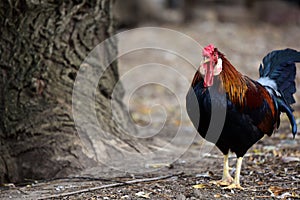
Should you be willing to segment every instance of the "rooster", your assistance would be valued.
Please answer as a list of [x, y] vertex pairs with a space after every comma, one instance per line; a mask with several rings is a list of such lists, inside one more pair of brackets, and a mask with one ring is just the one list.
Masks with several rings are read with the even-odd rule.
[[[186, 97], [186, 104], [187, 112], [193, 124], [202, 137], [215, 144], [224, 155], [223, 175], [221, 180], [214, 182], [225, 187], [230, 189], [234, 188], [243, 189], [240, 184], [240, 174], [243, 157], [250, 148], [265, 135], [271, 136], [275, 129], [279, 128], [280, 122], [280, 115], [283, 111], [288, 116], [292, 129], [292, 133], [295, 138], [297, 131], [297, 127], [291, 106], [295, 101], [293, 95], [296, 91], [295, 83], [296, 67], [295, 62], [300, 62], [300, 52], [292, 49], [277, 50], [270, 53], [265, 56], [259, 68], [259, 72], [260, 78], [256, 81], [238, 72], [225, 56], [225, 55], [212, 45], [209, 45], [203, 49], [203, 58], [204, 60], [195, 74], [190, 88]], [[213, 108], [221, 112], [225, 111], [223, 127], [216, 135], [208, 135], [209, 129], [214, 127], [215, 121], [211, 121]], [[228, 157], [229, 151], [235, 153], [237, 157], [237, 162], [234, 180], [229, 173]]]

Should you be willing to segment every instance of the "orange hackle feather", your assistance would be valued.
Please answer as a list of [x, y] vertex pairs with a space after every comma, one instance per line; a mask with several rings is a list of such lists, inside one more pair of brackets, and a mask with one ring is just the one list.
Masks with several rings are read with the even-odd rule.
[[233, 103], [242, 107], [245, 105], [245, 95], [248, 89], [248, 87], [245, 79], [240, 72], [237, 71], [232, 65], [225, 57], [223, 54], [219, 53], [220, 56], [223, 62], [223, 68], [221, 73], [220, 76], [223, 88], [227, 93], [229, 97], [229, 98]]

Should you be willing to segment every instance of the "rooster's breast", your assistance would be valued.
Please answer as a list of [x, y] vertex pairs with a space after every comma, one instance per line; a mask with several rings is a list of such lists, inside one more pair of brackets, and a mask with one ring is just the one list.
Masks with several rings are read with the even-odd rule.
[[[249, 148], [265, 135], [258, 129], [249, 115], [240, 111], [228, 98], [226, 94], [220, 93], [218, 89], [213, 87], [209, 89], [203, 87], [199, 84], [192, 88], [190, 88], [186, 98], [186, 102], [187, 112], [193, 124], [201, 136], [208, 141], [214, 143], [225, 155], [230, 150], [238, 155], [244, 155]], [[216, 128], [216, 126], [220, 126], [221, 122], [223, 127], [222, 129]], [[220, 117], [224, 114], [224, 118]]]

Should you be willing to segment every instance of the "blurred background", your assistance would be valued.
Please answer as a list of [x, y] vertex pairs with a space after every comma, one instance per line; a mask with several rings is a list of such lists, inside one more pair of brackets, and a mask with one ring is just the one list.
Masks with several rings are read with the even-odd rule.
[[300, 0], [218, 0], [125, 0], [116, 0], [115, 15], [118, 21], [117, 27], [122, 28], [134, 27], [146, 24], [177, 23], [177, 24], [190, 23], [196, 21], [208, 21], [228, 23], [228, 22], [240, 24], [251, 23], [249, 24], [268, 23], [275, 25], [300, 25], [300, 18], [299, 16]]

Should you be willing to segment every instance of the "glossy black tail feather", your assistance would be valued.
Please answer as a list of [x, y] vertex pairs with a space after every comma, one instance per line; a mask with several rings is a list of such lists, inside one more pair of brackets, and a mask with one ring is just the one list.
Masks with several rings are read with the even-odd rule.
[[297, 133], [297, 126], [295, 118], [293, 115], [292, 111], [288, 105], [286, 105], [286, 103], [282, 100], [278, 98], [277, 97], [277, 101], [279, 108], [281, 111], [286, 113], [289, 119], [292, 129], [293, 138], [295, 138], [295, 136]]
[[288, 104], [292, 104], [296, 102], [293, 95], [296, 91], [295, 82], [296, 71], [296, 67], [295, 62], [300, 62], [300, 52], [292, 49], [286, 49], [284, 50], [279, 50], [273, 51], [263, 58], [263, 62], [260, 66], [259, 71], [260, 77], [267, 77], [275, 81], [277, 88], [283, 96], [285, 100]]

